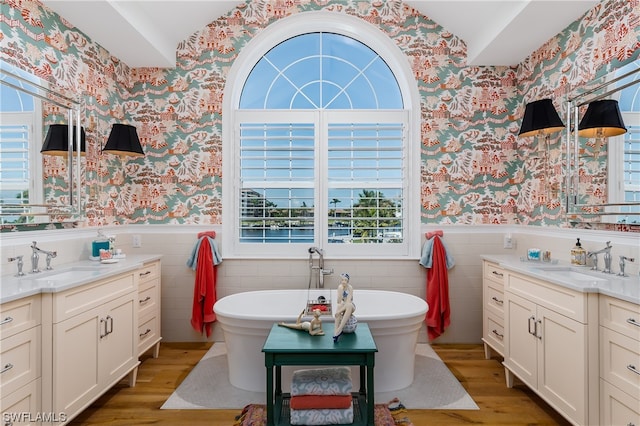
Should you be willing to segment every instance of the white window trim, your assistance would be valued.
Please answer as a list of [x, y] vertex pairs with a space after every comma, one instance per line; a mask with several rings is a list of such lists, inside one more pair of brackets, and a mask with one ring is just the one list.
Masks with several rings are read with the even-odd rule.
[[374, 257], [395, 258], [419, 258], [422, 239], [420, 232], [421, 207], [420, 200], [420, 167], [421, 163], [420, 122], [420, 94], [408, 59], [388, 36], [367, 22], [355, 17], [338, 13], [319, 11], [301, 13], [284, 18], [264, 29], [243, 48], [228, 73], [223, 100], [222, 126], [223, 156], [229, 160], [223, 161], [222, 216], [222, 250], [226, 258], [305, 258], [309, 254], [297, 244], [279, 244], [277, 250], [273, 250], [274, 245], [263, 244], [256, 248], [240, 245], [236, 237], [238, 214], [235, 208], [238, 195], [238, 169], [234, 164], [238, 156], [236, 131], [237, 123], [234, 112], [242, 92], [242, 86], [258, 59], [279, 43], [292, 37], [312, 32], [332, 32], [353, 38], [369, 46], [384, 59], [396, 77], [402, 94], [405, 108], [410, 114], [407, 132], [408, 144], [405, 187], [406, 231], [405, 235], [407, 251], [403, 253], [392, 255], [386, 250], [362, 247], [361, 254], [342, 254], [333, 249], [326, 251], [326, 258], [336, 257], [369, 258]]

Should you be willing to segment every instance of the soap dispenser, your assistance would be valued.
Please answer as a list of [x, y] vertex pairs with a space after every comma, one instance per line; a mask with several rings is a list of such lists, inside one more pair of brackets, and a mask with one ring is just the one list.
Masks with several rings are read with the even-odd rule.
[[100, 259], [100, 249], [109, 250], [110, 244], [109, 240], [104, 234], [102, 230], [98, 230], [98, 234], [96, 238], [92, 243], [92, 257], [95, 259]]
[[575, 247], [571, 249], [571, 262], [573, 265], [577, 265], [581, 266], [586, 265], [586, 250], [582, 246], [580, 242], [580, 238], [577, 238], [577, 241]]

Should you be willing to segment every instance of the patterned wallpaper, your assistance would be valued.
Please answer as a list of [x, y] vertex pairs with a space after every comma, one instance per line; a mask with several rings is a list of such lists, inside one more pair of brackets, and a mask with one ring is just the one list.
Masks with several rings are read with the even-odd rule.
[[[515, 67], [471, 67], [466, 65], [466, 47], [460, 39], [400, 1], [370, 2], [355, 0], [307, 0], [247, 1], [179, 43], [176, 69], [129, 68], [60, 17], [35, 0], [2, 0], [0, 49], [2, 58], [58, 85], [81, 94], [86, 116], [88, 145], [85, 168], [87, 173], [86, 225], [127, 224], [221, 224], [222, 113], [221, 108], [226, 75], [242, 47], [262, 29], [281, 18], [306, 11], [319, 10], [352, 15], [373, 24], [392, 39], [410, 62], [422, 97], [422, 118], [421, 217], [424, 224], [520, 224], [564, 226], [563, 208], [560, 202], [563, 164], [560, 134], [554, 135], [548, 165], [540, 158], [534, 138], [516, 138], [526, 102], [550, 96], [562, 112], [564, 96], [573, 88], [639, 57], [640, 37], [639, 0], [605, 0]], [[114, 121], [136, 125], [146, 156], [140, 159], [122, 160], [99, 154]]]

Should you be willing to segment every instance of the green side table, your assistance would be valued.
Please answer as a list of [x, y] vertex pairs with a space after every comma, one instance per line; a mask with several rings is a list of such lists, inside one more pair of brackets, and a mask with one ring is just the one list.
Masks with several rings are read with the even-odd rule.
[[290, 329], [274, 324], [261, 351], [265, 353], [267, 409], [267, 426], [289, 425], [289, 404], [290, 394], [282, 392], [281, 366], [360, 366], [360, 389], [353, 393], [354, 407], [354, 421], [351, 426], [374, 426], [374, 373], [376, 345], [367, 323], [358, 323], [356, 332], [348, 334], [343, 334], [335, 344], [330, 333], [323, 336], [312, 336], [304, 331]]

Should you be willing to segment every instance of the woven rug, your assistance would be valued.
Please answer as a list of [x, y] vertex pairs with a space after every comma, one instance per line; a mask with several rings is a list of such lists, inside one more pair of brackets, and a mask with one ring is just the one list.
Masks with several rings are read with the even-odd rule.
[[[252, 392], [239, 389], [229, 383], [227, 364], [226, 347], [223, 342], [216, 342], [197, 364], [163, 405], [161, 409], [240, 409], [251, 404], [262, 404], [266, 399], [264, 392]], [[443, 362], [428, 344], [418, 344], [416, 350], [414, 382], [407, 388], [391, 392], [376, 392], [375, 401], [380, 403], [398, 398], [409, 409], [430, 409], [475, 410], [479, 408], [464, 388]]]
[[[406, 415], [405, 408], [398, 400], [394, 400], [387, 404], [376, 404], [374, 410], [374, 422], [375, 426], [414, 426]], [[242, 410], [241, 414], [236, 417], [236, 421], [233, 426], [264, 426], [266, 423], [266, 405], [260, 404], [249, 404]]]

